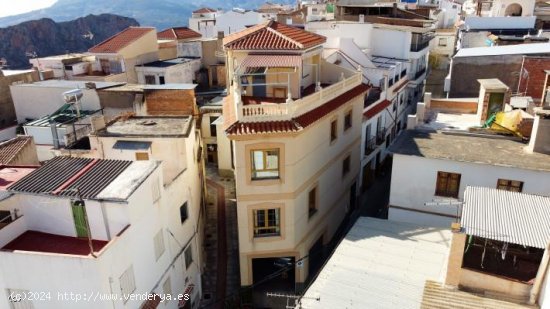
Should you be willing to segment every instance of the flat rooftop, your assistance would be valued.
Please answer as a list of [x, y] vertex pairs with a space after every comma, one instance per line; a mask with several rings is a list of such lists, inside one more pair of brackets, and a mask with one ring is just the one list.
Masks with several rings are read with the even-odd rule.
[[140, 66], [147, 67], [152, 67], [163, 68], [181, 64], [190, 62], [195, 60], [199, 60], [201, 58], [197, 57], [180, 57], [178, 58], [169, 59], [165, 60], [161, 60], [143, 64], [143, 65]]
[[[64, 80], [51, 79], [53, 80], [48, 80], [40, 81], [32, 83], [18, 84], [12, 86], [19, 87], [33, 87], [56, 88], [79, 89], [86, 89], [86, 83], [91, 83], [88, 81]], [[126, 83], [122, 82], [95, 82], [90, 82], [95, 84], [96, 89], [103, 89], [123, 85]]]
[[187, 137], [191, 128], [192, 119], [191, 116], [171, 116], [163, 117], [145, 116], [143, 117], [133, 117], [126, 119], [119, 119], [109, 125], [104, 129], [98, 131], [95, 135], [109, 137], [107, 136], [136, 137]]
[[[446, 272], [446, 264], [451, 241], [451, 231], [447, 229], [421, 226], [412, 224], [365, 217], [360, 217], [336, 249], [334, 253], [305, 294], [301, 302], [303, 308], [421, 308], [425, 284], [429, 280], [442, 282]], [[314, 299], [320, 297], [319, 301]]]
[[462, 134], [437, 132], [432, 130], [417, 130], [405, 130], [390, 148], [390, 152], [398, 154], [455, 161], [499, 166], [544, 171], [550, 171], [550, 155], [538, 153], [527, 153], [524, 149], [527, 144], [509, 139], [491, 135], [484, 136], [480, 135], [466, 133]]
[[0, 191], [6, 190], [11, 184], [21, 179], [25, 176], [29, 174], [38, 168], [38, 166], [35, 167], [31, 166], [10, 166], [0, 165]]
[[[63, 254], [86, 256], [90, 255], [90, 249], [88, 239], [57, 235], [35, 231], [27, 231], [22, 234], [0, 249], [0, 250], [13, 251], [20, 251], [41, 252]], [[108, 242], [99, 240], [92, 240], [92, 245], [95, 253], [100, 252]]]
[[479, 119], [476, 114], [462, 113], [453, 113], [437, 111], [430, 111], [429, 121], [426, 123], [419, 124], [420, 128], [430, 129], [437, 130], [458, 130], [467, 131], [470, 127], [479, 127]]

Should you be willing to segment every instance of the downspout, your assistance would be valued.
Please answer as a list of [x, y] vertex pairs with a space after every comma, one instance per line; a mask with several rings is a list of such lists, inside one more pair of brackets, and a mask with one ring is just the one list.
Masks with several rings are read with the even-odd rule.
[[[541, 288], [549, 269], [548, 267], [550, 262], [550, 241], [547, 245], [543, 255], [541, 263], [538, 270], [536, 278], [530, 293], [529, 304], [532, 305], [536, 304], [537, 300], [538, 300]], [[546, 278], [549, 279], [550, 281], [550, 278]], [[547, 283], [550, 284], [550, 282]]]

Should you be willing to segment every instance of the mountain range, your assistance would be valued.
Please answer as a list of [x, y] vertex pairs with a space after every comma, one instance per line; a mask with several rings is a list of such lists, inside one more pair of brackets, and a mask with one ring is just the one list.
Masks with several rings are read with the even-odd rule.
[[[126, 0], [59, 0], [50, 7], [22, 14], [4, 17], [0, 18], [0, 27], [5, 27], [18, 24], [25, 21], [49, 18], [57, 22], [67, 21], [91, 14], [115, 14], [125, 16], [136, 19], [142, 26], [153, 26], [160, 30], [166, 28], [174, 26], [183, 26], [188, 24], [188, 19], [191, 15], [192, 11], [202, 7], [219, 8], [224, 10], [228, 10], [237, 7], [248, 9], [252, 9], [257, 8], [266, 2], [266, 0], [195, 0], [191, 1], [187, 0], [134, 0], [130, 1]], [[279, 0], [274, 2], [285, 4], [294, 4], [296, 0]]]
[[43, 57], [53, 55], [64, 54], [68, 52], [85, 52], [91, 47], [130, 26], [139, 26], [138, 22], [134, 19], [110, 14], [102, 14], [100, 15], [90, 15], [76, 19], [72, 21], [56, 23], [51, 19], [45, 18], [21, 23], [15, 26], [0, 28], [0, 58], [6, 58], [9, 69], [24, 69], [30, 67], [28, 56]]

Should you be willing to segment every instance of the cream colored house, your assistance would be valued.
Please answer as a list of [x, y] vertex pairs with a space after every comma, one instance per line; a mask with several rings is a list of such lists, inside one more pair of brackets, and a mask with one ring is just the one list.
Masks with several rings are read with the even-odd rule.
[[[368, 88], [362, 82], [361, 73], [322, 61], [321, 55], [325, 37], [296, 28], [269, 21], [224, 38], [224, 48], [227, 54], [228, 80], [232, 82], [223, 106], [223, 126], [231, 144], [236, 186], [239, 239], [241, 286], [251, 286], [274, 274], [272, 281], [282, 290], [292, 291], [301, 289], [310, 275], [318, 270], [322, 262], [324, 247], [331, 239], [343, 220], [355, 207], [360, 158], [361, 124], [364, 99]], [[255, 291], [266, 286], [259, 285]]]
[[159, 60], [159, 48], [157, 40], [157, 36], [155, 28], [147, 27], [130, 27], [115, 35], [89, 49], [89, 53], [95, 57], [95, 60], [84, 74], [78, 75], [73, 75], [73, 79], [96, 81], [123, 81], [131, 83], [137, 83], [138, 79], [134, 68], [139, 65]]

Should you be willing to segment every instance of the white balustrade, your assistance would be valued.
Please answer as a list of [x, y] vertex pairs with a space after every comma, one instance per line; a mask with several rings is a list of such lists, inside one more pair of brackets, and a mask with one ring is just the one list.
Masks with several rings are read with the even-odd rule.
[[238, 117], [241, 122], [281, 121], [284, 120], [289, 120], [304, 114], [322, 105], [361, 84], [362, 80], [361, 73], [357, 73], [352, 76], [295, 101], [289, 101], [286, 103], [267, 103], [248, 105], [243, 105], [239, 97], [239, 102], [235, 103], [236, 108], [240, 109], [237, 113]]

